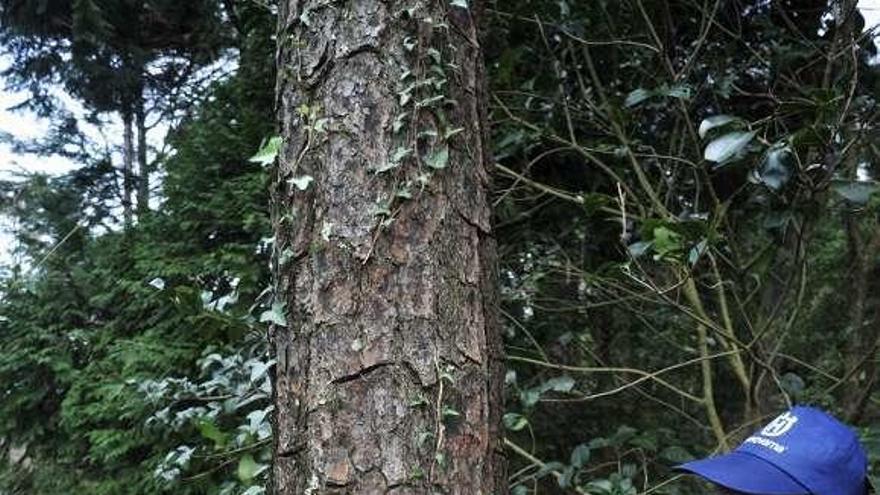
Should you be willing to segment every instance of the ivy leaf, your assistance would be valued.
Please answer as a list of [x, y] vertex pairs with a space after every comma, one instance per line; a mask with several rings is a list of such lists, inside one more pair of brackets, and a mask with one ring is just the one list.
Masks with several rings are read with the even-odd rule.
[[399, 163], [407, 157], [412, 153], [412, 148], [404, 147], [400, 146], [402, 147], [397, 147], [392, 155], [390, 160], [395, 164]]
[[802, 394], [806, 385], [803, 379], [798, 375], [789, 371], [783, 375], [780, 380], [782, 388], [790, 395], [796, 398]]
[[207, 439], [212, 441], [217, 448], [221, 448], [227, 442], [227, 437], [216, 425], [211, 419], [203, 419], [197, 422], [197, 426], [202, 436]]
[[722, 114], [705, 118], [701, 123], [698, 131], [700, 138], [705, 138], [709, 131], [726, 125], [732, 122], [738, 121], [737, 117]]
[[653, 241], [640, 241], [629, 245], [628, 250], [629, 254], [634, 258], [638, 258], [644, 255], [651, 249], [653, 245]]
[[256, 462], [251, 454], [246, 454], [240, 458], [236, 473], [238, 478], [243, 482], [248, 482], [254, 479], [259, 474], [266, 469], [266, 465], [261, 465]]
[[257, 383], [261, 379], [266, 376], [268, 370], [275, 361], [271, 360], [270, 361], [264, 362], [258, 361], [254, 363], [251, 368], [250, 381], [253, 384]]
[[314, 180], [312, 176], [308, 175], [305, 175], [297, 177], [288, 180], [288, 182], [296, 186], [299, 191], [305, 191], [308, 187]]
[[503, 417], [503, 422], [505, 426], [508, 430], [515, 431], [520, 431], [525, 428], [528, 424], [528, 420], [522, 415], [517, 413], [506, 413]]
[[710, 142], [707, 146], [704, 152], [704, 156], [705, 160], [718, 163], [723, 163], [737, 156], [745, 149], [755, 136], [755, 132], [736, 131], [724, 135]]
[[659, 454], [660, 457], [675, 464], [680, 464], [694, 459], [693, 455], [689, 453], [686, 449], [680, 446], [670, 446], [663, 449]]
[[578, 469], [584, 467], [590, 458], [590, 447], [585, 444], [579, 444], [572, 452], [570, 458], [570, 464]]
[[562, 475], [558, 479], [558, 483], [561, 488], [570, 488], [574, 474], [574, 468], [571, 466], [567, 466], [563, 471]]
[[511, 495], [528, 495], [529, 491], [528, 487], [524, 485], [520, 484], [521, 485], [517, 485], [511, 490]]
[[682, 239], [679, 234], [663, 226], [654, 228], [654, 246], [658, 256], [662, 257], [669, 254], [679, 251], [682, 247]]
[[777, 146], [768, 151], [765, 156], [761, 169], [754, 172], [754, 178], [757, 182], [761, 183], [774, 190], [778, 190], [790, 180], [791, 176], [791, 169], [788, 163], [791, 155], [790, 150], [786, 147], [781, 147]]
[[284, 314], [285, 304], [280, 302], [274, 302], [269, 310], [263, 312], [260, 317], [259, 321], [262, 323], [269, 322], [279, 326], [286, 327], [287, 325], [287, 321]]
[[265, 143], [256, 154], [249, 158], [249, 162], [258, 163], [263, 166], [267, 166], [272, 165], [275, 161], [282, 145], [283, 139], [279, 136], [274, 136]]
[[456, 135], [464, 131], [464, 128], [460, 127], [459, 128], [455, 128], [448, 130], [445, 132], [443, 137], [447, 140]]
[[534, 389], [529, 389], [522, 392], [520, 398], [525, 408], [529, 408], [535, 405], [540, 399], [541, 391], [533, 388]]
[[451, 407], [447, 405], [446, 404], [443, 408], [441, 413], [443, 418], [452, 418], [461, 416], [461, 413]]
[[569, 376], [562, 376], [558, 377], [555, 377], [547, 381], [542, 387], [544, 389], [548, 391], [552, 390], [557, 392], [566, 393], [570, 392], [573, 388], [575, 384], [574, 379]]
[[848, 201], [853, 203], [862, 205], [867, 204], [872, 194], [880, 190], [880, 183], [872, 181], [859, 181], [837, 180], [832, 183], [832, 189], [838, 194]]
[[671, 87], [665, 87], [661, 88], [657, 93], [661, 95], [684, 100], [691, 98], [692, 94], [692, 90], [690, 86], [684, 85], [676, 85]]
[[690, 249], [688, 256], [688, 261], [691, 266], [694, 266], [700, 258], [706, 251], [707, 245], [707, 240], [702, 240], [696, 245]]
[[443, 169], [447, 166], [449, 158], [449, 151], [447, 147], [443, 147], [443, 148], [431, 154], [426, 160], [426, 164], [430, 167], [436, 169]]
[[652, 96], [652, 92], [649, 91], [643, 88], [638, 88], [629, 93], [624, 101], [624, 105], [629, 108], [633, 107], [648, 99]]

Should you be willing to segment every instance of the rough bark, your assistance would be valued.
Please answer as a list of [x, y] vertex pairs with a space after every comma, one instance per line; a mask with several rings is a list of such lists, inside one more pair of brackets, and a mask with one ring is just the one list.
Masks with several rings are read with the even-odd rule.
[[[473, 0], [469, 9], [450, 6], [450, 1], [359, 1], [282, 0], [279, 16], [278, 99], [283, 142], [273, 192], [275, 240], [276, 299], [286, 305], [286, 326], [274, 325], [271, 331], [276, 357], [274, 494], [500, 494], [506, 492], [500, 424], [502, 364], [496, 303], [495, 249], [490, 220], [482, 59], [475, 19], [479, 17]], [[405, 98], [406, 87], [435, 77], [444, 83], [419, 85]], [[402, 148], [413, 152], [396, 160], [395, 151]]]

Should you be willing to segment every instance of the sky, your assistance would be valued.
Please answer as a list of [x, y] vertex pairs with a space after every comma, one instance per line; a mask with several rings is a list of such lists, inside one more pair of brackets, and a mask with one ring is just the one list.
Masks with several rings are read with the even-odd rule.
[[[3, 82], [0, 80], [0, 133], [8, 133], [20, 139], [31, 139], [40, 137], [48, 131], [48, 123], [27, 112], [13, 112], [8, 109], [22, 102], [27, 96], [5, 90]], [[8, 178], [18, 172], [42, 172], [52, 174], [62, 174], [75, 168], [76, 164], [59, 157], [42, 157], [30, 154], [15, 154], [8, 144], [0, 143], [0, 179]], [[866, 21], [866, 26], [875, 26], [880, 24], [880, 0], [860, 0], [858, 4]], [[9, 228], [8, 221], [0, 217], [0, 264], [9, 260], [8, 253], [12, 239], [5, 231]], [[0, 65], [6, 65], [2, 57], [0, 57]], [[117, 140], [122, 141], [119, 135]]]
[[[8, 133], [20, 139], [34, 139], [44, 135], [49, 129], [48, 123], [27, 112], [13, 112], [8, 109], [26, 100], [26, 95], [0, 90], [0, 133]], [[67, 160], [59, 157], [43, 157], [27, 154], [15, 154], [8, 144], [0, 143], [0, 179], [7, 177], [12, 173], [20, 171], [37, 171], [55, 174], [60, 174], [71, 170], [76, 165]]]
[[866, 21], [866, 27], [872, 27], [880, 24], [880, 0], [859, 0], [858, 5]]

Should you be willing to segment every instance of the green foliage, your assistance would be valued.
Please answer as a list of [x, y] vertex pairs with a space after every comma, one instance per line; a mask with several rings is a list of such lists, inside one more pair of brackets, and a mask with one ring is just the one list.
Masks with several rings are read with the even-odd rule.
[[[858, 11], [834, 10], [821, 0], [796, 3], [722, 2], [713, 5], [635, 0], [618, 2], [507, 2], [494, 12], [488, 52], [498, 190], [496, 204], [508, 370], [504, 424], [511, 443], [513, 493], [704, 493], [689, 477], [675, 478], [669, 467], [696, 456], [709, 455], [724, 442], [734, 446], [746, 432], [791, 402], [822, 405], [853, 423], [869, 424], [879, 415], [873, 383], [878, 367], [853, 357], [872, 360], [879, 324], [877, 193], [876, 69], [867, 62], [876, 48], [857, 39], [865, 24]], [[591, 440], [606, 437], [626, 423], [650, 441], [621, 450], [603, 453]], [[835, 46], [853, 55], [849, 59], [812, 63]], [[573, 387], [561, 392], [547, 387], [562, 371], [573, 379]], [[571, 453], [589, 445], [588, 468], [580, 470]], [[853, 45], [844, 30], [853, 29]]]
[[163, 187], [161, 208], [122, 233], [114, 227], [114, 190], [107, 183], [103, 161], [61, 177], [28, 176], [5, 185], [18, 200], [5, 205], [3, 213], [18, 220], [16, 254], [26, 264], [11, 267], [0, 291], [0, 381], [5, 399], [0, 402], [0, 444], [9, 460], [0, 466], [0, 492], [9, 493], [69, 494], [262, 493], [268, 457], [269, 367], [262, 326], [256, 318], [264, 309], [256, 298], [268, 284], [266, 171], [246, 159], [272, 129], [271, 42], [266, 33], [274, 29], [270, 14], [253, 5], [237, 11], [249, 37], [244, 41], [237, 75], [213, 83], [204, 99], [172, 133], [167, 144], [175, 151], [162, 157]]
[[[496, 194], [494, 198], [507, 364], [504, 423], [513, 493], [701, 494], [689, 478], [676, 478], [671, 466], [712, 452], [791, 402], [819, 404], [859, 426], [874, 465], [880, 462], [877, 432], [869, 426], [880, 414], [874, 386], [880, 379], [874, 355], [880, 329], [877, 114], [877, 68], [867, 62], [875, 51], [857, 15], [843, 23], [824, 0], [792, 2], [516, 1], [492, 3], [484, 15], [490, 93], [483, 96], [493, 124]], [[16, 494], [265, 494], [270, 462], [271, 366], [264, 335], [268, 323], [286, 327], [285, 307], [267, 290], [270, 249], [267, 181], [283, 144], [273, 124], [274, 18], [260, 2], [145, 2], [159, 17], [143, 17], [109, 1], [0, 2], [4, 22], [0, 35], [12, 58], [8, 83], [36, 91], [31, 105], [56, 118], [56, 126], [40, 147], [83, 161], [83, 168], [62, 177], [29, 176], [1, 182], [0, 209], [16, 224], [15, 264], [0, 270], [0, 492]], [[436, 45], [429, 33], [451, 25], [407, 10], [411, 30], [399, 37], [407, 59], [398, 61], [397, 108], [387, 119], [389, 153], [369, 174], [396, 187], [374, 207], [379, 227], [391, 223], [402, 205], [459, 160], [480, 159], [446, 120], [457, 108], [446, 87], [461, 72], [448, 64], [450, 47]], [[181, 113], [158, 158], [162, 186], [157, 209], [120, 232], [114, 154], [76, 141], [81, 131], [50, 97], [45, 81], [59, 82], [91, 110], [118, 111], [124, 96], [145, 89], [160, 107]], [[134, 88], [145, 65], [176, 53], [200, 67], [233, 40], [239, 49], [236, 74], [210, 83], [206, 94], [190, 95], [175, 77], [151, 77], [148, 88]], [[411, 396], [412, 411], [435, 409], [439, 427], [454, 427], [466, 411], [447, 397]], [[315, 146], [334, 129], [321, 108], [303, 104], [298, 114]], [[297, 174], [285, 179], [298, 191], [316, 187], [314, 176]], [[473, 2], [450, 0], [450, 15], [466, 17]], [[420, 445], [443, 440], [439, 430], [421, 432]], [[294, 254], [284, 249], [277, 262], [285, 264]], [[443, 369], [442, 383], [452, 385], [452, 375]]]

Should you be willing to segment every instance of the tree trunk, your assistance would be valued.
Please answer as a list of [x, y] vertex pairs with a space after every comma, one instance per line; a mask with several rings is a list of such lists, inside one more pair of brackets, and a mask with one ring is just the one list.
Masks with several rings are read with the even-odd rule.
[[286, 325], [273, 324], [271, 331], [276, 357], [274, 494], [506, 494], [500, 422], [503, 366], [497, 312], [494, 241], [491, 235], [484, 80], [474, 4], [468, 10], [443, 2], [362, 0], [342, 3], [313, 0], [284, 0], [280, 5], [278, 96], [283, 143], [273, 190], [275, 241], [276, 304], [285, 304]]
[[133, 117], [131, 111], [125, 111], [122, 113], [123, 125], [123, 188], [122, 203], [124, 224], [125, 228], [131, 226], [133, 217], [132, 210], [132, 201], [134, 189], [134, 174], [133, 170], [134, 154], [133, 123]]
[[135, 122], [137, 134], [137, 156], [138, 170], [137, 193], [137, 212], [139, 217], [145, 214], [149, 211], [150, 188], [150, 171], [147, 156], [147, 131], [145, 121], [145, 113], [143, 95], [138, 96], [135, 114]]

